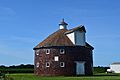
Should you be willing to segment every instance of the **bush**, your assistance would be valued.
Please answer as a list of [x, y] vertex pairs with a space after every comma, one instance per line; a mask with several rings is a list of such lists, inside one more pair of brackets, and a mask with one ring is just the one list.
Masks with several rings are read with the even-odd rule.
[[93, 72], [96, 73], [104, 73], [108, 71], [106, 70], [110, 68], [108, 67], [103, 67], [97, 66], [99, 67], [94, 67]]

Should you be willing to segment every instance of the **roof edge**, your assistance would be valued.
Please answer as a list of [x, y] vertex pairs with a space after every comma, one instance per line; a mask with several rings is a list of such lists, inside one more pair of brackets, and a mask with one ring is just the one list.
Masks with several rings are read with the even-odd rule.
[[86, 34], [86, 31], [84, 25], [79, 25], [81, 26], [76, 27], [65, 32], [65, 34], [68, 34], [78, 30], [81, 31], [85, 32]]
[[35, 48], [34, 46], [33, 50], [44, 48], [51, 48], [52, 47], [53, 48], [58, 47], [62, 47], [60, 48], [65, 47], [82, 47], [89, 48], [93, 50], [95, 48], [93, 47], [89, 44], [86, 42], [86, 46], [75, 45], [73, 46], [42, 46], [38, 48]]

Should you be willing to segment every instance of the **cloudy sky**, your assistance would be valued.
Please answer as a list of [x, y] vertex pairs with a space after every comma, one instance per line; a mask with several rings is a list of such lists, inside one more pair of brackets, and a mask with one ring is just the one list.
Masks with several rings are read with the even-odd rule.
[[48, 35], [59, 29], [58, 25], [62, 18], [66, 19], [65, 20], [69, 25], [68, 24], [68, 29], [70, 29], [80, 25], [84, 25], [87, 31], [86, 35], [86, 39], [88, 43], [89, 43], [95, 48], [93, 52], [94, 64], [94, 66], [103, 65], [103, 66], [107, 66], [113, 62], [120, 62], [120, 46], [119, 48], [120, 42], [120, 4], [119, 6], [120, 0], [0, 0], [0, 65], [7, 65], [28, 64], [33, 64], [34, 61], [33, 48], [35, 46], [40, 42], [45, 39]]

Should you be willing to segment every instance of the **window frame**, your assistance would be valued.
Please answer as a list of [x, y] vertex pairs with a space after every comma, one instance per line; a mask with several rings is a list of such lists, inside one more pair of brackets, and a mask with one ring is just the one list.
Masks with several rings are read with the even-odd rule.
[[37, 69], [38, 67], [39, 69], [40, 64], [38, 61], [36, 64]]
[[46, 62], [45, 66], [48, 67], [50, 67], [50, 62]]
[[40, 51], [40, 49], [36, 50], [36, 55], [39, 55]]
[[65, 54], [65, 49], [60, 49], [60, 54]]
[[65, 62], [60, 62], [60, 67], [65, 67]]
[[59, 56], [54, 56], [54, 61], [59, 61]]
[[47, 49], [45, 50], [46, 54], [50, 54], [50, 49]]

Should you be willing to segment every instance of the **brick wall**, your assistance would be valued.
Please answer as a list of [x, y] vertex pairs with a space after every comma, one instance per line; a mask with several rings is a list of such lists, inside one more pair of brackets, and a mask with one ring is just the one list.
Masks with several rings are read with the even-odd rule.
[[[55, 47], [46, 47], [40, 48], [40, 50], [39, 55], [37, 55], [35, 54], [35, 73], [36, 75], [45, 76], [63, 76], [72, 75], [76, 75], [76, 66], [75, 61], [85, 61], [85, 75], [92, 75], [92, 67], [93, 63], [92, 54], [92, 49], [84, 47], [76, 46], [65, 46], [67, 47], [63, 46], [59, 47], [55, 46], [57, 47], [53, 46]], [[59, 57], [59, 61], [54, 61], [54, 56], [58, 56]], [[60, 62], [65, 62], [65, 66], [64, 67], [60, 67]], [[65, 53], [64, 54], [60, 54], [60, 49], [64, 49], [65, 51]], [[45, 52], [46, 49], [50, 49], [50, 54], [46, 54], [46, 50]], [[50, 63], [50, 67], [46, 67], [46, 62], [49, 62]], [[36, 67], [37, 66], [36, 63], [39, 62], [39, 67]]]

